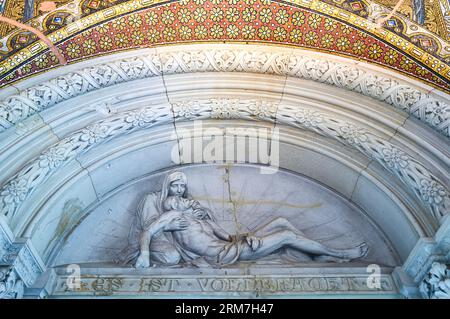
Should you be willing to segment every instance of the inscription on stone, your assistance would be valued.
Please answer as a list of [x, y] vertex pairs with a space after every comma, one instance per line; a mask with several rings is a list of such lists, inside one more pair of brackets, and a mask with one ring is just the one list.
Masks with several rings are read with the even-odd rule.
[[69, 289], [63, 276], [59, 277], [58, 283], [55, 293], [57, 295], [118, 295], [131, 294], [156, 295], [161, 294], [206, 293], [210, 294], [219, 293], [265, 293], [288, 294], [310, 292], [325, 292], [329, 293], [352, 292], [366, 292], [370, 293], [396, 291], [388, 275], [380, 277], [381, 284], [380, 288], [375, 289], [367, 286], [367, 277], [363, 276], [341, 277], [334, 276], [326, 277], [301, 277], [297, 276], [289, 277], [262, 277], [258, 276], [230, 277], [118, 277], [92, 276], [82, 276], [80, 289]]

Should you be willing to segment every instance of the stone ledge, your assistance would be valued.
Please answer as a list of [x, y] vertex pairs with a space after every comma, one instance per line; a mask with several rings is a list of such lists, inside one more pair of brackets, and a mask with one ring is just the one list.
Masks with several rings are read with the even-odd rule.
[[[380, 269], [379, 284], [372, 288], [370, 281], [371, 272], [366, 272], [367, 267], [352, 267], [348, 267], [302, 268], [279, 269], [286, 274], [245, 275], [224, 274], [228, 272], [234, 273], [235, 268], [215, 270], [216, 274], [210, 269], [206, 270], [208, 274], [198, 274], [192, 275], [176, 274], [180, 269], [165, 269], [165, 275], [157, 274], [159, 269], [139, 270], [131, 268], [83, 268], [78, 281], [72, 276], [65, 272], [64, 268], [56, 268], [57, 278], [52, 297], [58, 298], [93, 297], [111, 297], [115, 298], [132, 296], [140, 298], [187, 297], [192, 298], [205, 296], [209, 298], [220, 297], [308, 297], [329, 297], [346, 295], [354, 297], [384, 297], [400, 298], [401, 296], [391, 276], [391, 269], [385, 268]], [[181, 269], [183, 274], [190, 269]], [[195, 272], [202, 272], [200, 268]]]

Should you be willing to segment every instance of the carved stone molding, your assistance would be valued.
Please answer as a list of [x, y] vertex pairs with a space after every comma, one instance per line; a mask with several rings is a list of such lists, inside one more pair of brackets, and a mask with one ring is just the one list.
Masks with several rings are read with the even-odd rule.
[[324, 136], [334, 139], [359, 151], [380, 164], [388, 171], [392, 173], [428, 207], [431, 217], [438, 221], [449, 212], [450, 199], [448, 188], [422, 164], [406, 151], [394, 145], [388, 141], [355, 123], [337, 119], [332, 115], [295, 106], [282, 105], [277, 108], [274, 104], [265, 101], [229, 99], [211, 99], [173, 103], [172, 109], [167, 106], [156, 106], [120, 113], [92, 124], [85, 128], [73, 133], [52, 146], [26, 165], [0, 189], [0, 212], [10, 218], [15, 215], [21, 205], [37, 187], [42, 184], [61, 167], [81, 154], [106, 141], [131, 132], [177, 121], [196, 120], [211, 118], [232, 118], [273, 122], [312, 131]]
[[[32, 285], [45, 269], [44, 264], [32, 246], [30, 240], [16, 239], [14, 240], [7, 224], [2, 215], [0, 217], [0, 266], [10, 269], [3, 273], [3, 277], [5, 282], [13, 280], [15, 281], [20, 280], [21, 284], [28, 287]], [[0, 283], [0, 296], [2, 287]]]
[[57, 278], [52, 294], [56, 297], [83, 297], [87, 298], [96, 296], [109, 297], [136, 295], [144, 297], [178, 297], [183, 296], [226, 297], [231, 295], [245, 297], [277, 297], [284, 296], [289, 297], [312, 295], [316, 298], [321, 296], [338, 295], [356, 296], [360, 294], [371, 295], [390, 295], [398, 297], [397, 288], [389, 273], [383, 270], [379, 278], [379, 285], [372, 287], [368, 279], [369, 275], [364, 269], [352, 268], [349, 273], [342, 274], [342, 270], [330, 268], [319, 276], [303, 273], [298, 269], [292, 269], [289, 275], [260, 273], [243, 275], [219, 273], [214, 276], [197, 274], [193, 275], [187, 275], [178, 269], [172, 272], [168, 271], [164, 273], [138, 273], [134, 270], [117, 275], [113, 268], [105, 269], [100, 268], [96, 269], [82, 268], [78, 286], [70, 287], [71, 277], [64, 268], [56, 268]]
[[41, 263], [36, 260], [36, 255], [32, 251], [28, 244], [23, 247], [20, 251], [13, 265], [15, 270], [19, 275], [24, 282], [26, 286], [31, 286], [35, 282], [39, 275], [43, 272], [44, 268]]
[[0, 217], [0, 266], [7, 266], [11, 265], [18, 254], [20, 249], [20, 245], [14, 245], [13, 240], [13, 235], [10, 230], [8, 224], [7, 226], [6, 220], [2, 217]]
[[333, 61], [329, 61], [324, 58], [307, 56], [296, 50], [280, 49], [275, 52], [267, 47], [252, 47], [227, 44], [227, 49], [212, 48], [191, 50], [185, 49], [163, 51], [115, 61], [78, 70], [31, 87], [11, 96], [0, 102], [0, 132], [34, 114], [71, 98], [102, 88], [134, 80], [172, 74], [203, 72], [247, 72], [288, 76], [320, 82], [362, 94], [388, 104], [418, 118], [446, 136], [450, 136], [450, 107], [449, 103], [426, 92], [412, 87], [407, 83], [366, 69], [362, 66]]
[[407, 259], [402, 268], [413, 280], [418, 285], [427, 277], [432, 266], [436, 262], [440, 263], [445, 262], [450, 260], [450, 246], [447, 244], [450, 237], [450, 214], [443, 218], [443, 221], [434, 238], [422, 238], [419, 240]]

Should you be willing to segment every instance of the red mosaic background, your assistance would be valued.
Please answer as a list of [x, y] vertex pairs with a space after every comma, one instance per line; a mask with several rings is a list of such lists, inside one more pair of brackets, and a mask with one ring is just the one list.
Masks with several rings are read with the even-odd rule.
[[[234, 41], [278, 43], [303, 47], [353, 57], [395, 69], [438, 86], [446, 90], [450, 90], [450, 84], [439, 78], [423, 67], [381, 41], [361, 31], [332, 19], [293, 6], [254, 0], [232, 0], [226, 1], [208, 0], [192, 0], [186, 4], [176, 3], [160, 6], [124, 16], [100, 25], [73, 37], [59, 46], [68, 61], [73, 62], [102, 54], [138, 48], [164, 44], [206, 41]], [[45, 53], [2, 80], [0, 86], [18, 79], [58, 65], [56, 58], [50, 53]]]

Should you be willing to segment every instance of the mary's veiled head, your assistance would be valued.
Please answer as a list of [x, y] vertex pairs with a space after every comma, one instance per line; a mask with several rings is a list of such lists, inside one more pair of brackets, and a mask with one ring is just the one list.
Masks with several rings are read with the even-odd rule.
[[168, 195], [171, 196], [178, 196], [183, 197], [185, 193], [186, 188], [186, 184], [181, 181], [182, 180], [178, 180], [170, 183], [169, 188]]
[[177, 196], [186, 197], [188, 196], [187, 181], [187, 176], [182, 172], [176, 171], [167, 175], [163, 183], [160, 201], [160, 207], [163, 212], [163, 208], [162, 204], [168, 196]]

